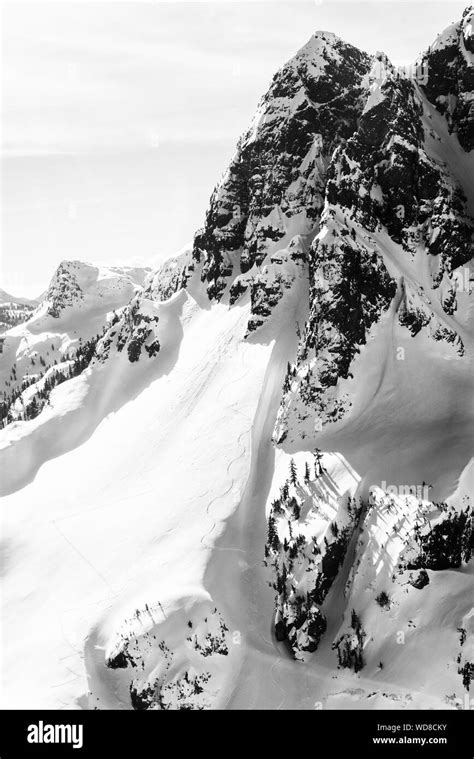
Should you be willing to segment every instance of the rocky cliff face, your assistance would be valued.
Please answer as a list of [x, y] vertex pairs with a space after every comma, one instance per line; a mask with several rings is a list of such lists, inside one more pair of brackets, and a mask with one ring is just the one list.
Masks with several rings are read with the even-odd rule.
[[143, 285], [109, 327], [98, 345], [97, 352], [98, 361], [105, 361], [114, 347], [120, 353], [125, 349], [131, 363], [137, 362], [142, 355], [152, 358], [157, 355], [160, 350], [159, 330], [160, 314], [160, 304], [169, 299], [187, 283], [186, 274], [189, 268], [190, 258], [190, 251], [185, 251], [181, 255], [167, 261], [144, 279]]
[[[462, 339], [446, 316], [452, 315], [456, 309], [459, 269], [472, 259], [472, 218], [468, 217], [464, 192], [447, 167], [435, 159], [426, 144], [423, 101], [416, 83], [397, 72], [383, 55], [378, 55], [368, 78], [368, 96], [354, 134], [335, 149], [326, 171], [325, 204], [320, 219], [320, 230], [312, 242], [309, 254], [310, 313], [301, 341], [292, 386], [283, 400], [276, 440], [282, 442], [295, 419], [304, 421], [308, 414], [321, 425], [340, 420], [351, 405], [350, 399], [337, 393], [339, 380], [351, 377], [351, 363], [367, 340], [370, 329], [393, 304], [397, 309], [399, 323], [414, 336], [424, 328], [433, 339], [448, 341], [462, 354]], [[422, 283], [419, 273], [421, 266], [426, 275]]]
[[[442, 111], [443, 99], [459, 100], [459, 81], [465, 82], [464, 99], [469, 101], [471, 62], [469, 56], [471, 11], [466, 11], [461, 22], [449, 28], [428, 51], [422, 62], [429, 77], [422, 83], [395, 69], [383, 53], [371, 57], [327, 32], [319, 32], [277, 73], [261, 102], [249, 130], [242, 136], [228, 168], [212, 195], [204, 226], [196, 235], [191, 255], [159, 270], [124, 316], [125, 324], [116, 331], [119, 350], [131, 340], [130, 360], [138, 360], [140, 348], [150, 342], [152, 356], [157, 354], [155, 304], [181, 287], [202, 281], [211, 300], [224, 300], [232, 306], [247, 294], [252, 302], [247, 334], [257, 337], [295, 281], [304, 278], [309, 285], [308, 318], [301, 338], [292, 386], [283, 399], [276, 440], [284, 440], [295, 414], [301, 421], [304, 406], [320, 425], [341, 419], [352, 403], [338, 391], [340, 380], [351, 376], [351, 365], [372, 328], [395, 302], [400, 324], [414, 336], [425, 329], [433, 339], [447, 342], [462, 354], [462, 338], [449, 318], [456, 312], [458, 283], [466, 278], [462, 268], [472, 258], [472, 219], [467, 212], [465, 194], [457, 179], [429, 147], [426, 134], [434, 129], [426, 113], [425, 96]], [[447, 50], [452, 61], [447, 69], [436, 57]], [[400, 266], [390, 264], [390, 252], [402, 256]], [[420, 283], [419, 267], [426, 269], [426, 282]], [[469, 144], [459, 136], [462, 145], [469, 150]]]
[[473, 10], [471, 6], [465, 10], [461, 22], [453, 24], [446, 29], [428, 49], [422, 59], [427, 71], [428, 79], [423, 88], [428, 98], [445, 117], [452, 132], [456, 134], [462, 147], [467, 151], [474, 150], [474, 101], [473, 97], [474, 81], [474, 55]]
[[250, 287], [256, 300], [255, 290], [261, 289], [261, 281], [255, 282], [265, 263], [270, 263], [272, 254], [286, 247], [295, 234], [301, 236], [303, 243], [300, 255], [304, 259], [311, 239], [317, 230], [323, 204], [328, 162], [335, 147], [352, 134], [363, 106], [364, 92], [363, 82], [372, 63], [368, 56], [329, 33], [317, 33], [275, 76], [267, 93], [261, 101], [250, 129], [242, 137], [228, 169], [212, 195], [204, 227], [194, 238], [193, 259], [201, 268], [201, 277], [211, 298], [221, 299], [229, 289], [232, 302]]

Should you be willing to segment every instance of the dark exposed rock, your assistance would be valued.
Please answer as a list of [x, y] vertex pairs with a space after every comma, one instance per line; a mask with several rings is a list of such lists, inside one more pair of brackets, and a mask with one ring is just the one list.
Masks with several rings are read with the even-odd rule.
[[[449, 316], [456, 307], [456, 294], [451, 272], [470, 261], [472, 254], [472, 220], [467, 216], [465, 196], [446, 167], [432, 157], [426, 149], [422, 99], [414, 82], [397, 74], [384, 55], [379, 55], [371, 75], [374, 84], [353, 134], [336, 148], [326, 171], [325, 204], [320, 223], [321, 229], [309, 250], [310, 312], [299, 344], [296, 376], [291, 392], [285, 393], [280, 410], [275, 439], [281, 440], [288, 425], [310, 418], [320, 419], [324, 423], [340, 420], [350, 406], [350, 399], [340, 397], [337, 391], [339, 380], [350, 378], [353, 359], [365, 343], [370, 329], [389, 308], [397, 291], [397, 285], [387, 271], [382, 253], [378, 248], [376, 235], [387, 234], [393, 244], [399, 245], [408, 261], [421, 250], [436, 259], [437, 265], [433, 269], [432, 286], [437, 289], [443, 279], [452, 283], [439, 297], [441, 306]], [[402, 278], [398, 302], [398, 321], [414, 335], [427, 328], [431, 337], [454, 345], [462, 356], [464, 348], [460, 336], [435, 316], [428, 294]]]
[[106, 666], [112, 669], [127, 668], [129, 663], [128, 657], [124, 651], [121, 651], [116, 654], [116, 656], [106, 661]]
[[468, 55], [473, 53], [474, 39], [470, 31], [472, 27], [473, 7], [465, 9], [461, 22], [450, 27], [438, 38], [437, 43], [424, 54], [424, 61], [429, 77], [423, 88], [428, 98], [445, 117], [451, 131], [457, 134], [460, 143], [466, 151], [474, 150], [474, 102], [471, 97], [474, 86], [474, 65], [466, 59]]
[[424, 569], [421, 569], [416, 576], [411, 576], [409, 581], [411, 585], [415, 588], [420, 590], [430, 583], [428, 572]]
[[45, 295], [44, 300], [48, 302], [48, 314], [54, 318], [58, 318], [65, 307], [73, 305], [76, 302], [83, 299], [83, 293], [80, 287], [75, 274], [75, 269], [83, 266], [81, 262], [67, 261], [61, 263], [58, 267]]
[[202, 262], [202, 279], [207, 283], [209, 297], [219, 299], [223, 295], [230, 277], [260, 266], [273, 246], [285, 236], [287, 220], [299, 213], [304, 214], [308, 234], [317, 221], [323, 201], [325, 167], [334, 147], [354, 132], [362, 107], [362, 79], [370, 67], [370, 57], [331, 35], [318, 32], [303, 49], [276, 74], [268, 92], [261, 101], [254, 124], [239, 142], [236, 153], [222, 181], [212, 195], [205, 225], [195, 236], [193, 256], [196, 261]]

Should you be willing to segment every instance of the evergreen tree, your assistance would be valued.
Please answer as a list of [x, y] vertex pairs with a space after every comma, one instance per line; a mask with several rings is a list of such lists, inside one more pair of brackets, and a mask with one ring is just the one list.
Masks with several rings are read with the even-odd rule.
[[38, 403], [35, 395], [32, 400], [28, 405], [25, 410], [25, 419], [34, 419], [39, 413]]
[[298, 481], [297, 476], [297, 471], [294, 459], [292, 458], [290, 461], [290, 480], [292, 484], [296, 487]]
[[357, 614], [354, 609], [352, 609], [351, 616], [351, 627], [357, 632], [360, 630], [361, 626], [360, 620]]
[[268, 525], [267, 542], [272, 548], [275, 542], [275, 538], [278, 538], [276, 529], [275, 524], [275, 519], [270, 515], [268, 519]]
[[381, 591], [379, 595], [375, 599], [378, 604], [381, 608], [389, 608], [390, 606], [390, 598], [386, 591]]
[[319, 448], [316, 448], [314, 452], [315, 460], [315, 477], [319, 477], [326, 472], [325, 468], [323, 467], [322, 462], [323, 454]]

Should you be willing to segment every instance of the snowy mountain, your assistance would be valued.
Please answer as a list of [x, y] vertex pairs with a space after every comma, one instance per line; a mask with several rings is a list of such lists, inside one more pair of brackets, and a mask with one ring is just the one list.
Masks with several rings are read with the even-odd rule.
[[153, 271], [100, 267], [63, 261], [32, 317], [3, 336], [2, 371], [4, 429], [0, 432], [3, 508], [5, 698], [9, 706], [105, 709], [236, 708], [464, 708], [472, 696], [474, 634], [472, 493], [473, 489], [473, 273], [474, 168], [472, 7], [424, 52], [410, 74], [394, 67], [383, 52], [371, 57], [327, 32], [319, 32], [276, 74], [212, 196], [204, 224], [191, 247]]
[[1, 339], [2, 359], [0, 370], [0, 388], [3, 398], [0, 408], [0, 421], [4, 424], [15, 420], [35, 418], [48, 401], [51, 388], [83, 370], [88, 364], [93, 354], [97, 342], [111, 321], [118, 319], [118, 312], [126, 306], [134, 294], [140, 289], [151, 270], [147, 268], [119, 267], [106, 268], [76, 261], [63, 261], [56, 270], [47, 289], [40, 302], [30, 308], [26, 321], [8, 330]]
[[35, 308], [39, 304], [39, 299], [35, 300], [13, 296], [0, 288], [0, 334], [12, 327], [17, 325], [27, 320], [31, 315]]

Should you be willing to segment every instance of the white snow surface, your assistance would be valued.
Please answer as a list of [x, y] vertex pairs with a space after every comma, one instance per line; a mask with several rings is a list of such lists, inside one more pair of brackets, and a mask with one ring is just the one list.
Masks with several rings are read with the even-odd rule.
[[[409, 648], [398, 647], [391, 671], [377, 669], [378, 659], [387, 657], [380, 634], [366, 670], [359, 674], [337, 669], [331, 643], [340, 632], [341, 621], [349, 606], [344, 594], [357, 535], [351, 543], [347, 559], [323, 606], [329, 626], [316, 655], [305, 664], [292, 660], [271, 633], [273, 602], [262, 554], [267, 529], [264, 506], [288, 467], [290, 454], [274, 449], [271, 440], [287, 362], [295, 357], [294, 303], [279, 314], [274, 340], [261, 343], [243, 340], [249, 313], [248, 299], [230, 309], [223, 305], [202, 308], [188, 292], [181, 291], [159, 305], [163, 347], [155, 360], [130, 364], [123, 352], [53, 390], [52, 405], [32, 421], [13, 424], [1, 432], [3, 501], [2, 508], [4, 706], [21, 708], [130, 708], [130, 683], [143, 688], [160, 676], [165, 683], [164, 703], [174, 708], [189, 696], [200, 707], [265, 708], [419, 708], [448, 706], [443, 697], [432, 697], [432, 683], [444, 674], [434, 667], [430, 680], [420, 685], [413, 670], [414, 641]], [[397, 426], [381, 426], [383, 387], [393, 396], [395, 361], [378, 356], [374, 364], [385, 375], [377, 404], [366, 406], [360, 428], [352, 424], [342, 453], [327, 454], [328, 504], [348, 493], [357, 495], [384, 475], [390, 481], [390, 447], [403, 445]], [[467, 589], [472, 569], [441, 573], [425, 592], [432, 600], [423, 606], [423, 625], [417, 624], [418, 645], [456, 647], [456, 628], [470, 611]], [[451, 458], [444, 460], [445, 446], [427, 437], [422, 444], [418, 431], [404, 439], [406, 470], [439, 469], [448, 485], [443, 497], [465, 494], [472, 486], [467, 468], [457, 484], [461, 452], [453, 443]], [[223, 619], [227, 654], [201, 654]], [[127, 649], [141, 671], [106, 668], [105, 661]], [[443, 682], [444, 694], [462, 698], [461, 681], [453, 665]], [[416, 615], [411, 602], [419, 591], [413, 590], [400, 612], [408, 635]], [[193, 688], [182, 679], [186, 670], [191, 678], [210, 677], [201, 695], [186, 695]], [[456, 586], [457, 612], [436, 638], [437, 620], [450, 609]], [[442, 394], [450, 388], [431, 383], [432, 405], [443, 408]], [[370, 564], [376, 561], [380, 540], [374, 532]], [[361, 447], [360, 431], [372, 427], [372, 438]], [[294, 458], [301, 472], [307, 453], [298, 453]], [[357, 469], [376, 479], [363, 482]], [[374, 449], [382, 454], [374, 463]]]
[[[168, 616], [180, 597], [207, 598], [202, 581], [207, 556], [227, 517], [239, 503], [250, 464], [250, 431], [272, 345], [252, 345], [241, 341], [249, 307], [201, 309], [182, 291], [168, 302], [168, 355], [160, 355], [160, 362], [130, 365], [125, 355], [117, 355], [94, 373], [90, 371], [55, 389], [52, 409], [30, 422], [18, 423], [13, 431], [3, 431], [2, 490], [9, 490], [11, 477], [17, 490], [2, 502], [2, 551], [4, 571], [3, 664], [5, 706], [58, 708], [82, 704], [89, 689], [98, 690], [105, 705], [118, 706], [126, 695], [103, 695], [101, 683], [88, 682], [84, 661], [84, 641], [90, 636], [103, 653], [125, 621], [146, 604], [154, 609], [159, 602]], [[41, 459], [45, 441], [59, 440], [33, 481], [22, 488], [17, 479], [19, 460], [25, 483]], [[79, 413], [86, 441], [65, 455], [61, 451], [77, 444], [78, 430], [73, 421]], [[138, 382], [147, 385], [134, 400], [130, 396]], [[107, 395], [114, 393], [116, 408], [109, 410]]]

